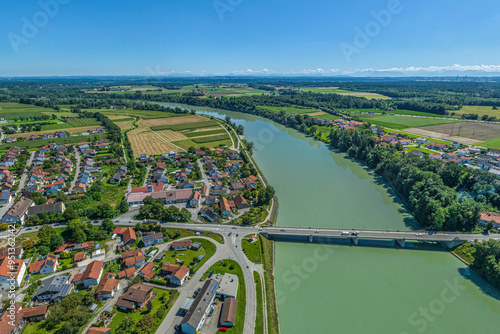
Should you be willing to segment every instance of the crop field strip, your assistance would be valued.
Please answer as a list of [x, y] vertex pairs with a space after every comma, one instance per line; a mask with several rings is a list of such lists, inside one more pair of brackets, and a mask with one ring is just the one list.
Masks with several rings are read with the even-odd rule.
[[199, 137], [212, 135], [216, 134], [220, 134], [222, 133], [227, 134], [225, 130], [220, 128], [221, 129], [206, 131], [198, 131], [186, 133], [182, 134], [186, 137]]
[[152, 127], [152, 130], [156, 131], [167, 130], [181, 131], [186, 130], [190, 130], [204, 128], [209, 127], [213, 127], [218, 124], [217, 123], [213, 121], [205, 121], [201, 122], [197, 122], [180, 124], [176, 124], [157, 126]]
[[96, 120], [98, 119], [92, 118], [80, 118], [76, 119], [68, 119], [66, 122], [74, 127], [97, 126], [99, 126], [101, 125], [99, 121]]
[[394, 129], [418, 128], [426, 126], [437, 125], [451, 123], [460, 123], [458, 120], [448, 119], [430, 118], [418, 117], [398, 116], [385, 115], [381, 116], [369, 116], [359, 117], [364, 121], [377, 125]]
[[[94, 129], [100, 126], [86, 126], [84, 127], [77, 127], [63, 128], [64, 131], [73, 135], [76, 134], [85, 132], [88, 130]], [[10, 136], [13, 136], [18, 138], [21, 137], [26, 137], [33, 134], [42, 135], [45, 133], [50, 132], [55, 132], [58, 130], [47, 130], [45, 131], [30, 132], [22, 133], [17, 133]]]

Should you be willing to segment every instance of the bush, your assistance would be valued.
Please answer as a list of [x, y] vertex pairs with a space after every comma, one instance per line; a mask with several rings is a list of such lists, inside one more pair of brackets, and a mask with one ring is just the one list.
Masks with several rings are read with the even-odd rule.
[[149, 282], [150, 283], [166, 286], [168, 283], [167, 281], [154, 279], [150, 279]]

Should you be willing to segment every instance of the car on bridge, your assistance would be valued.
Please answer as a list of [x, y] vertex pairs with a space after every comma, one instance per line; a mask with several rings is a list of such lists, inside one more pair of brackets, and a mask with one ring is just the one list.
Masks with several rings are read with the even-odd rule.
[[345, 231], [341, 232], [341, 235], [350, 235], [350, 233]]
[[319, 233], [319, 230], [315, 230], [314, 233]]
[[356, 231], [355, 231], [351, 233], [351, 235], [355, 235], [355, 236], [359, 235], [360, 232]]
[[286, 229], [283, 228], [279, 231], [283, 232], [286, 232]]

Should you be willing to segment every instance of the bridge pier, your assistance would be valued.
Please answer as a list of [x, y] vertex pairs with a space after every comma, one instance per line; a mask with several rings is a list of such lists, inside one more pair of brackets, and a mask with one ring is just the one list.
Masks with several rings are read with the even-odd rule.
[[396, 239], [397, 243], [401, 246], [400, 247], [404, 248], [405, 246], [405, 244], [406, 240], [404, 239]]
[[468, 241], [464, 240], [453, 240], [451, 241], [440, 241], [440, 244], [446, 249], [451, 249], [456, 247]]
[[313, 241], [313, 235], [309, 235], [308, 239], [311, 244]]
[[351, 239], [355, 246], [356, 244], [356, 247], [359, 243], [359, 239], [356, 237], [352, 238]]

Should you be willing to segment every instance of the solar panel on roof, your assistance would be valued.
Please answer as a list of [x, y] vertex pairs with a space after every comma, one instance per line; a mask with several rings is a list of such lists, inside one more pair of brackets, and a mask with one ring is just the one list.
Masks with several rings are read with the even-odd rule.
[[218, 286], [217, 282], [216, 285], [215, 283], [212, 289], [211, 288], [211, 293], [214, 293], [216, 290]]

